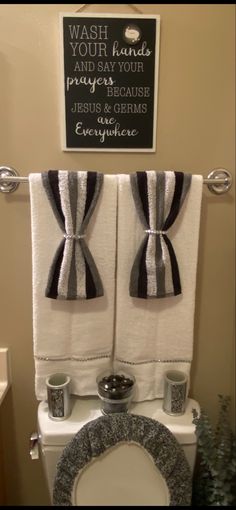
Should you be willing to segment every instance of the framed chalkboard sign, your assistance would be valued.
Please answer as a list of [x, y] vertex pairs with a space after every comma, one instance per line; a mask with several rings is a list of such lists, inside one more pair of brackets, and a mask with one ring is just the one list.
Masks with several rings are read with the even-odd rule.
[[156, 127], [158, 84], [159, 50], [160, 17], [156, 15], [100, 14], [82, 14], [60, 13], [61, 48], [61, 62], [62, 76], [61, 80], [63, 120], [62, 125], [62, 149], [66, 151], [105, 151], [156, 152]]

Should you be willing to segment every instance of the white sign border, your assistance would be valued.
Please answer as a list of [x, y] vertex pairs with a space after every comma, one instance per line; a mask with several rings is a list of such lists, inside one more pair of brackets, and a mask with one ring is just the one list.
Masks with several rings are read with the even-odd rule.
[[[160, 35], [160, 15], [150, 14], [118, 14], [116, 15], [112, 13], [67, 13], [59, 12], [60, 30], [60, 70], [61, 112], [62, 121], [61, 124], [61, 141], [62, 151], [69, 152], [145, 152], [156, 152], [157, 119], [158, 88], [159, 72]], [[152, 148], [93, 148], [89, 147], [85, 148], [68, 148], [66, 145], [66, 119], [65, 112], [66, 108], [65, 101], [65, 85], [64, 62], [64, 52], [63, 29], [63, 19], [66, 17], [72, 17], [79, 18], [83, 17], [120, 18], [124, 18], [156, 19], [156, 35], [155, 58], [154, 94], [153, 123], [153, 137]]]

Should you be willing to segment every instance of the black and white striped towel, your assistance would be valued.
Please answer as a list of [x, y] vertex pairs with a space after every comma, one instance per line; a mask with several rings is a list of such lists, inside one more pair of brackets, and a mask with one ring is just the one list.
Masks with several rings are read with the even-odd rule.
[[159, 298], [181, 294], [181, 286], [179, 268], [174, 248], [168, 236], [168, 231], [174, 223], [180, 211], [191, 184], [191, 174], [185, 174], [181, 172], [168, 171], [164, 172], [146, 171], [133, 173], [130, 177], [132, 192], [137, 212], [144, 229], [144, 238], [137, 253], [131, 272], [130, 285], [130, 295], [134, 297], [145, 298]]
[[86, 243], [86, 229], [95, 208], [101, 189], [103, 181], [103, 174], [95, 172], [88, 172], [84, 171], [74, 172], [50, 170], [47, 172], [42, 173], [42, 182], [51, 206], [62, 232], [62, 239], [58, 247], [51, 266], [46, 291], [46, 297], [57, 299], [64, 299], [68, 300], [81, 299], [89, 299], [98, 297], [103, 295], [103, 286], [94, 260]]

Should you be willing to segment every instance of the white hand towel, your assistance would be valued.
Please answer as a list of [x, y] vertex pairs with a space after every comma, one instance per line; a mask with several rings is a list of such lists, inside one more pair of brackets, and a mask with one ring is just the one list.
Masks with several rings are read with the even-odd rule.
[[135, 376], [137, 382], [135, 400], [140, 401], [163, 397], [163, 375], [166, 370], [171, 369], [181, 370], [189, 376], [190, 372], [193, 350], [195, 295], [200, 217], [203, 178], [199, 175], [193, 175], [190, 188], [177, 218], [175, 222], [168, 231], [169, 239], [173, 245], [178, 263], [181, 279], [182, 293], [178, 295], [156, 299], [142, 299], [130, 296], [129, 291], [130, 277], [135, 257], [145, 235], [144, 228], [137, 213], [133, 199], [129, 175], [120, 175], [118, 187], [118, 235], [116, 332], [114, 366], [115, 370], [127, 370]]
[[71, 392], [78, 395], [92, 395], [97, 394], [96, 378], [98, 374], [110, 366], [112, 352], [114, 309], [116, 229], [117, 191], [117, 180], [115, 176], [105, 175], [101, 192], [97, 204], [86, 231], [86, 243], [94, 258], [103, 285], [104, 295], [95, 299], [70, 301], [45, 297], [45, 290], [47, 286], [49, 272], [53, 258], [62, 239], [63, 234], [55, 217], [44, 188], [41, 174], [29, 174], [30, 188], [32, 241], [33, 291], [33, 341], [35, 364], [35, 390], [37, 399], [41, 400], [47, 398], [45, 380], [52, 373], [61, 372], [69, 374], [72, 380]]

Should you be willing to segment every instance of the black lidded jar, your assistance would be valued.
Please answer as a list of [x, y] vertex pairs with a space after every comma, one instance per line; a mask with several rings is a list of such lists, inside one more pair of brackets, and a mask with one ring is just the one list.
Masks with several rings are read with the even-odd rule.
[[128, 412], [129, 407], [132, 400], [133, 395], [134, 391], [135, 380], [134, 376], [123, 371], [115, 372], [107, 371], [100, 374], [97, 378], [97, 386], [98, 394], [101, 400], [101, 410], [103, 414], [119, 413], [124, 412]]

